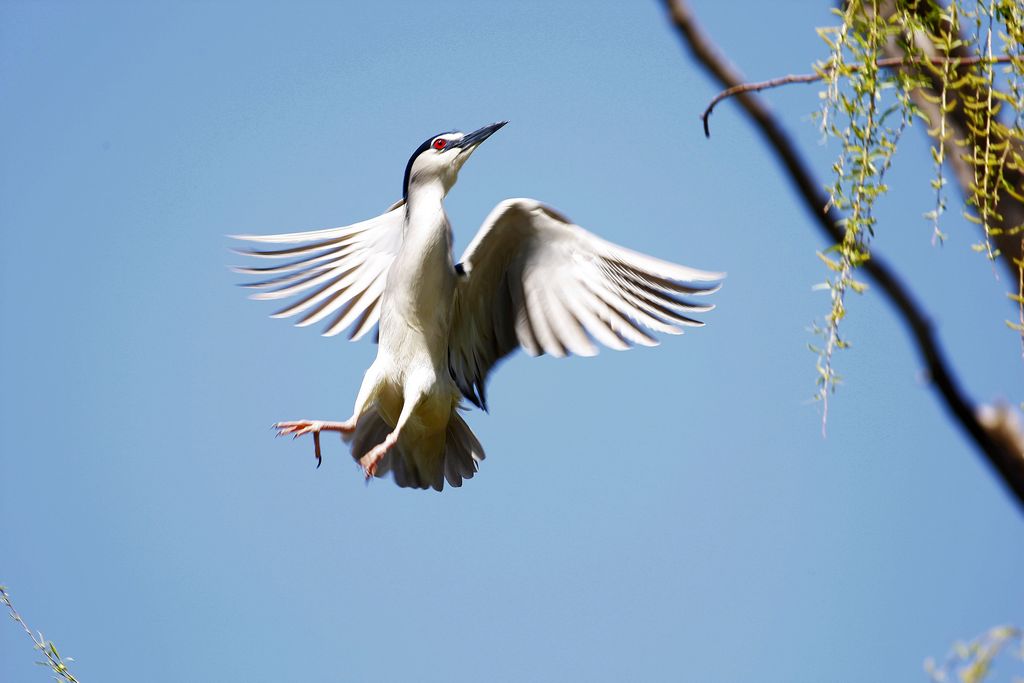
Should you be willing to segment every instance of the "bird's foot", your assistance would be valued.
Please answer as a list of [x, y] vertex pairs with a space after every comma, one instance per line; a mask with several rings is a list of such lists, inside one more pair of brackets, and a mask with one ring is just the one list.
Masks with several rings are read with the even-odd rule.
[[368, 480], [376, 474], [377, 467], [379, 463], [387, 453], [397, 442], [397, 436], [393, 431], [386, 436], [384, 441], [373, 448], [360, 458], [359, 462], [363, 470], [366, 479]]
[[277, 436], [282, 436], [290, 434], [295, 438], [308, 433], [313, 433], [315, 454], [318, 469], [322, 462], [320, 442], [320, 431], [336, 431], [344, 435], [353, 433], [356, 426], [356, 420], [352, 418], [344, 422], [315, 421], [305, 420], [278, 422], [272, 426], [277, 430]]
[[355, 420], [351, 419], [344, 422], [316, 421], [304, 420], [280, 422], [274, 424], [273, 428], [278, 430], [278, 436], [291, 435], [295, 438], [308, 433], [317, 433], [321, 431], [337, 431], [344, 434], [348, 434], [353, 432], [355, 428]]

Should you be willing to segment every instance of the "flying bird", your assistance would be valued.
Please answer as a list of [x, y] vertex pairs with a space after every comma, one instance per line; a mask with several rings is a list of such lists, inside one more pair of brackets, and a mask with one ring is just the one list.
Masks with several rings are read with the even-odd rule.
[[718, 289], [724, 274], [681, 266], [612, 244], [576, 225], [558, 211], [530, 198], [504, 200], [492, 210], [458, 263], [453, 260], [452, 233], [443, 203], [462, 167], [479, 145], [508, 122], [503, 121], [466, 133], [449, 131], [429, 138], [414, 151], [405, 168], [402, 198], [379, 216], [344, 227], [276, 235], [235, 235], [238, 240], [274, 245], [271, 249], [239, 250], [240, 254], [274, 261], [274, 265], [234, 269], [261, 279], [242, 286], [258, 290], [251, 299], [291, 301], [271, 317], [301, 316], [296, 324], [301, 327], [327, 320], [327, 337], [348, 330], [350, 340], [362, 339], [378, 326], [378, 351], [361, 384], [351, 417], [343, 422], [304, 420], [275, 423], [279, 435], [313, 435], [318, 466], [321, 459], [320, 432], [340, 432], [367, 479], [392, 473], [398, 486], [442, 490], [445, 480], [455, 488], [474, 475], [485, 453], [460, 412], [463, 399], [487, 410], [486, 381], [496, 364], [520, 346], [531, 356], [596, 355], [597, 342], [613, 349], [658, 345], [653, 333], [681, 334], [680, 326], [702, 326], [692, 315], [712, 309], [681, 297], [708, 295]]

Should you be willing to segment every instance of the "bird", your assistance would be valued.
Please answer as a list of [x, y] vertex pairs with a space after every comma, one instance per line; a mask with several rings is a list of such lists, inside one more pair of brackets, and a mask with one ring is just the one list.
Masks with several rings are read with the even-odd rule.
[[458, 262], [453, 259], [452, 231], [443, 203], [463, 166], [478, 147], [508, 122], [503, 120], [468, 133], [449, 131], [430, 137], [416, 148], [405, 168], [401, 198], [380, 215], [343, 227], [273, 235], [241, 234], [230, 237], [254, 244], [235, 252], [273, 265], [236, 267], [236, 272], [260, 278], [241, 285], [255, 291], [250, 298], [258, 300], [289, 300], [272, 318], [300, 317], [295, 325], [303, 327], [327, 320], [323, 334], [330, 337], [348, 329], [350, 340], [360, 340], [376, 328], [377, 355], [363, 377], [351, 417], [344, 421], [296, 420], [274, 423], [278, 435], [313, 435], [317, 468], [322, 463], [320, 433], [339, 432], [368, 481], [391, 474], [399, 487], [442, 490], [445, 482], [456, 488], [477, 472], [485, 451], [462, 415], [470, 404], [487, 411], [486, 382], [496, 365], [519, 347], [531, 356], [594, 356], [599, 344], [617, 350], [660, 343], [653, 333], [682, 334], [682, 327], [704, 325], [691, 315], [713, 309], [682, 297], [706, 296], [718, 290], [726, 274], [678, 265], [613, 244], [575, 224], [562, 213], [532, 198], [502, 200], [490, 213]]

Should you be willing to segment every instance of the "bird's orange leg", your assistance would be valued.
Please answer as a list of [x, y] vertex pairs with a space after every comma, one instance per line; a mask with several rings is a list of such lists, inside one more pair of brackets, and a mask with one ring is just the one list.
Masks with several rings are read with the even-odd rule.
[[322, 462], [320, 442], [320, 431], [336, 431], [344, 435], [351, 434], [356, 428], [356, 417], [354, 416], [345, 422], [316, 421], [304, 420], [280, 422], [273, 425], [274, 429], [278, 430], [277, 436], [282, 436], [290, 434], [295, 438], [308, 433], [313, 433], [315, 453], [318, 469]]
[[410, 390], [405, 397], [401, 413], [395, 427], [385, 438], [383, 442], [377, 445], [360, 458], [359, 462], [362, 467], [367, 481], [376, 474], [377, 467], [381, 459], [395, 446], [402, 430], [425, 395], [421, 392], [414, 393]]
[[363, 469], [367, 481], [376, 474], [376, 470], [379, 462], [397, 442], [398, 437], [397, 430], [391, 432], [386, 436], [384, 441], [373, 448], [360, 458], [359, 463]]

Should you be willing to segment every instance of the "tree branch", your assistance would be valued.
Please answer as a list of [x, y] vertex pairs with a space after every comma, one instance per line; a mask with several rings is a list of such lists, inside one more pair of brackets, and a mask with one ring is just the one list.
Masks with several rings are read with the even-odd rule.
[[[880, 256], [875, 252], [862, 267], [877, 285], [905, 323], [927, 368], [929, 375], [952, 418], [963, 429], [1015, 499], [1024, 513], [1024, 460], [1001, 446], [978, 420], [970, 402], [963, 393], [936, 338], [930, 321], [908, 289]], [[735, 94], [739, 103], [775, 152], [808, 209], [829, 242], [838, 244], [843, 238], [842, 215], [832, 207], [793, 143], [767, 108], [749, 92], [740, 91]], [[742, 77], [718, 52], [714, 45], [698, 26], [691, 10], [685, 0], [664, 0], [672, 22], [695, 59], [725, 88], [733, 88], [743, 83]]]
[[[715, 106], [722, 101], [741, 93], [756, 92], [793, 83], [808, 83], [820, 81], [830, 74], [832, 70], [825, 68], [821, 72], [810, 74], [792, 74], [758, 82], [740, 83], [722, 91], [712, 99], [700, 117], [704, 128], [705, 136], [710, 137], [709, 124], [708, 120]], [[877, 68], [892, 68], [919, 65], [926, 62], [936, 65], [951, 63], [959, 66], [983, 63], [1008, 63], [1019, 58], [1009, 55], [1001, 55], [990, 59], [979, 56], [971, 56], [949, 59], [941, 57], [919, 58], [896, 57], [879, 59], [875, 63]], [[858, 64], [845, 65], [851, 71], [861, 70], [862, 66]]]

